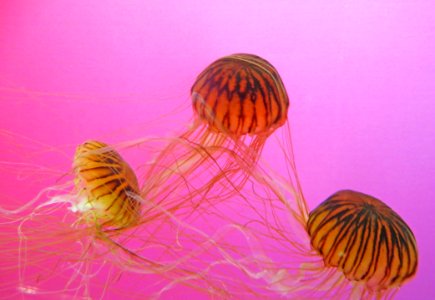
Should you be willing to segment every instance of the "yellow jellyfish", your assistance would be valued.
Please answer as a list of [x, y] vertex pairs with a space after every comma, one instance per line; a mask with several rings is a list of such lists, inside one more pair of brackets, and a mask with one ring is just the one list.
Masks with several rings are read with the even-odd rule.
[[78, 147], [75, 154], [73, 167], [75, 175], [75, 185], [78, 192], [78, 196], [79, 202], [75, 204], [74, 209], [82, 212], [82, 218], [98, 227], [103, 227], [126, 228], [136, 224], [139, 219], [141, 207], [141, 202], [139, 196], [139, 190], [138, 181], [134, 172], [124, 159], [116, 152], [110, 149], [106, 144], [96, 141], [88, 141]]
[[[44, 191], [48, 199], [44, 203], [42, 194], [23, 210], [12, 213], [2, 210], [2, 222], [5, 229], [2, 233], [2, 253], [11, 256], [7, 266], [1, 268], [14, 271], [18, 267], [18, 293], [27, 294], [48, 294], [54, 290], [52, 280], [58, 283], [56, 292], [60, 295], [67, 294], [87, 295], [88, 283], [85, 278], [99, 267], [93, 263], [106, 254], [122, 250], [115, 237], [120, 235], [122, 230], [130, 227], [137, 223], [141, 206], [138, 183], [133, 171], [118, 153], [105, 144], [97, 141], [88, 141], [77, 148], [73, 164], [74, 182], [71, 188], [71, 182], [48, 188]], [[66, 278], [64, 283], [60, 278]]]
[[250, 170], [257, 162], [267, 138], [278, 128], [286, 123], [289, 104], [288, 96], [282, 81], [276, 69], [267, 61], [260, 57], [250, 54], [235, 54], [218, 59], [199, 74], [191, 89], [192, 104], [195, 116], [193, 123], [187, 131], [171, 141], [159, 154], [145, 176], [140, 196], [162, 205], [172, 211], [186, 205], [193, 207], [199, 206], [206, 199], [213, 201], [222, 201], [234, 194], [243, 186], [249, 176]]
[[[175, 243], [168, 235], [177, 235], [170, 228], [158, 235], [157, 231], [174, 221], [170, 215], [160, 214], [163, 218], [149, 220], [143, 212], [144, 203], [139, 194], [138, 180], [133, 170], [120, 154], [107, 144], [96, 141], [87, 141], [77, 148], [74, 158], [73, 167], [74, 179], [62, 185], [49, 188], [36, 199], [24, 208], [13, 211], [0, 210], [0, 218], [2, 229], [0, 236], [0, 251], [2, 255], [0, 270], [4, 275], [17, 280], [4, 281], [0, 286], [0, 292], [9, 296], [35, 295], [79, 298], [84, 297], [103, 297], [111, 291], [115, 294], [122, 294], [124, 298], [155, 297], [170, 290], [175, 285], [180, 284], [203, 293], [220, 293], [219, 288], [203, 279], [200, 271], [192, 271], [178, 267], [183, 260], [183, 248]], [[139, 281], [150, 280], [150, 284], [134, 287], [133, 280]], [[121, 278], [126, 278], [123, 283], [130, 287], [125, 289], [116, 284]], [[178, 223], [173, 226], [183, 227]]]

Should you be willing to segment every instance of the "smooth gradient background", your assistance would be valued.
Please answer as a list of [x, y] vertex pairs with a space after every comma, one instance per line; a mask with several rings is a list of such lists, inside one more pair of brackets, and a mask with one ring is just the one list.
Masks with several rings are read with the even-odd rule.
[[[289, 114], [298, 171], [307, 200], [312, 208], [338, 189], [349, 188], [359, 190], [382, 199], [404, 218], [416, 235], [420, 254], [419, 270], [415, 279], [403, 287], [397, 295], [397, 299], [435, 299], [435, 230], [433, 225], [435, 202], [435, 26], [433, 1], [179, 1], [47, 1], [2, 0], [0, 6], [0, 160], [33, 163], [67, 171], [75, 146], [88, 138], [98, 138], [112, 143], [153, 134], [168, 136], [179, 133], [191, 118], [189, 91], [195, 76], [212, 61], [224, 55], [240, 52], [254, 53], [266, 58], [278, 69], [288, 90], [291, 103]], [[0, 174], [0, 191], [6, 196], [0, 205], [5, 206], [14, 201], [20, 203], [33, 196], [44, 183], [41, 178], [30, 183], [16, 182], [10, 169]], [[274, 159], [280, 151], [272, 139], [267, 146], [263, 157], [278, 169], [282, 162]], [[50, 147], [60, 150], [48, 157], [28, 153]]]

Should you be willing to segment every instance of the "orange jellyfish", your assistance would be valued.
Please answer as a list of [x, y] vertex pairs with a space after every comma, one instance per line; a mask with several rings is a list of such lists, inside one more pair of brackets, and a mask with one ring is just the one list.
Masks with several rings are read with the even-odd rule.
[[[216, 201], [224, 201], [244, 185], [252, 167], [256, 164], [267, 138], [278, 128], [286, 123], [289, 104], [287, 92], [277, 71], [269, 62], [260, 57], [250, 54], [235, 54], [218, 59], [199, 74], [191, 89], [192, 104], [195, 116], [192, 126], [185, 133], [174, 139], [159, 154], [145, 176], [141, 192], [142, 197], [152, 199], [155, 203], [162, 204], [170, 210], [174, 210], [186, 204], [196, 207], [205, 199]], [[184, 194], [188, 190], [188, 197]]]
[[[197, 290], [213, 294], [212, 284], [202, 280], [200, 272], [194, 272], [177, 267], [183, 259], [174, 254], [174, 243], [165, 242], [165, 235], [157, 235], [156, 232], [171, 216], [150, 222], [143, 213], [144, 200], [139, 196], [138, 180], [133, 170], [117, 151], [102, 142], [88, 141], [77, 147], [73, 164], [74, 180], [58, 186], [49, 188], [45, 191], [46, 201], [42, 203], [44, 193], [22, 209], [14, 211], [0, 210], [2, 230], [0, 234], [0, 249], [2, 256], [0, 263], [0, 270], [11, 278], [18, 279], [0, 283], [0, 292], [11, 295], [38, 295], [46, 297], [103, 297], [110, 290], [122, 294], [124, 298], [146, 296], [157, 296], [179, 283]], [[134, 288], [116, 289], [116, 283], [122, 278], [121, 274], [128, 274], [126, 283]], [[139, 279], [153, 279], [152, 284], [138, 288], [132, 282]]]
[[[207, 130], [223, 133], [235, 139], [239, 139], [247, 134], [256, 135], [253, 142], [259, 152], [264, 143], [264, 139], [276, 129], [284, 124], [287, 119], [287, 112], [289, 104], [288, 96], [278, 72], [270, 63], [260, 57], [249, 54], [234, 54], [217, 60], [205, 69], [197, 78], [191, 89], [193, 107], [200, 120], [208, 124]], [[204, 135], [204, 140], [209, 139]]]
[[[349, 190], [344, 190], [336, 193], [322, 203], [310, 213], [307, 226], [307, 230], [311, 240], [312, 247], [322, 256], [325, 269], [336, 268], [355, 287], [352, 295], [361, 298], [380, 298], [384, 296], [398, 288], [415, 275], [417, 270], [418, 256], [415, 238], [411, 230], [399, 215], [381, 201], [371, 196], [362, 193]], [[334, 288], [341, 289], [340, 285], [347, 285], [345, 281], [341, 282], [337, 279]], [[326, 272], [319, 268], [319, 276], [326, 278]]]
[[[245, 222], [234, 222], [221, 229], [221, 241], [217, 243], [220, 253], [224, 254], [224, 259], [215, 261], [214, 265], [230, 265], [243, 272], [244, 282], [235, 281], [231, 289], [238, 293], [243, 290], [250, 295], [272, 297], [277, 294], [290, 299], [378, 299], [391, 298], [407, 282], [416, 274], [418, 262], [418, 252], [415, 238], [411, 230], [402, 218], [383, 202], [371, 196], [351, 190], [343, 190], [334, 194], [309, 213], [295, 210], [297, 200], [304, 201], [302, 198], [287, 202], [285, 208], [276, 201], [271, 199], [270, 208], [273, 212], [272, 218], [266, 216], [268, 209], [264, 209], [257, 217]], [[241, 247], [234, 247], [234, 242], [228, 242], [225, 236], [239, 234], [239, 239], [246, 243]], [[251, 195], [250, 200], [256, 204], [257, 200]], [[272, 194], [282, 196], [275, 190]], [[264, 280], [266, 284], [262, 283], [258, 279]]]

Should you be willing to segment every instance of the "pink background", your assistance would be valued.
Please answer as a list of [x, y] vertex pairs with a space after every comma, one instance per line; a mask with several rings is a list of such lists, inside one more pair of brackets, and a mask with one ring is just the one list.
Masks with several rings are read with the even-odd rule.
[[[62, 155], [40, 158], [39, 163], [67, 171], [74, 146], [90, 138], [99, 138], [111, 143], [153, 134], [166, 135], [178, 133], [191, 117], [189, 89], [196, 75], [212, 61], [224, 55], [240, 52], [255, 53], [269, 60], [279, 71], [287, 88], [291, 102], [289, 114], [298, 169], [307, 200], [312, 208], [336, 190], [344, 188], [356, 189], [383, 199], [405, 219], [415, 233], [420, 253], [420, 262], [417, 277], [398, 292], [397, 299], [435, 299], [435, 260], [433, 256], [435, 244], [435, 230], [433, 225], [435, 164], [435, 23], [433, 16], [435, 5], [430, 1], [118, 1], [17, 1], [0, 1], [0, 161], [16, 159], [29, 162], [34, 156], [22, 156], [27, 151], [20, 144], [21, 138], [8, 138], [7, 132], [23, 135], [33, 140], [62, 150]], [[10, 173], [2, 172], [0, 176], [0, 190], [7, 196], [2, 205], [14, 195], [19, 196], [18, 202], [33, 196], [40, 186], [41, 181], [23, 188], [11, 179]], [[265, 159], [272, 161], [276, 148], [271, 140], [266, 148]], [[169, 117], [159, 117], [166, 112]]]

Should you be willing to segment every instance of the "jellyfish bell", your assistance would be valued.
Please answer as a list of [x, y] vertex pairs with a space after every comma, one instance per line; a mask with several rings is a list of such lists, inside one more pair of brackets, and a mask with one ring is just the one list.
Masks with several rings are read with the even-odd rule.
[[411, 230], [398, 214], [381, 201], [373, 197], [359, 192], [344, 190], [336, 193], [322, 203], [310, 213], [307, 228], [311, 241], [312, 247], [322, 256], [325, 267], [333, 267], [341, 271], [346, 279], [362, 287], [363, 294], [380, 296], [388, 291], [399, 287], [413, 277], [417, 271], [418, 257], [417, 247], [415, 238]]
[[87, 141], [78, 147], [75, 154], [73, 166], [75, 177], [75, 186], [78, 191], [78, 202], [74, 204], [73, 210], [81, 213], [83, 218], [89, 223], [94, 222], [100, 226], [110, 226], [118, 228], [126, 228], [136, 224], [139, 220], [141, 207], [141, 201], [139, 197], [139, 188], [138, 181], [134, 172], [125, 160], [115, 151], [102, 142], [94, 141]]
[[278, 72], [269, 62], [258, 56], [250, 54], [234, 54], [219, 59], [211, 64], [198, 76], [191, 89], [192, 98], [194, 111], [203, 122], [207, 123], [212, 130], [234, 136], [242, 136], [247, 134], [256, 135], [268, 135], [286, 122], [289, 103], [288, 95]]

